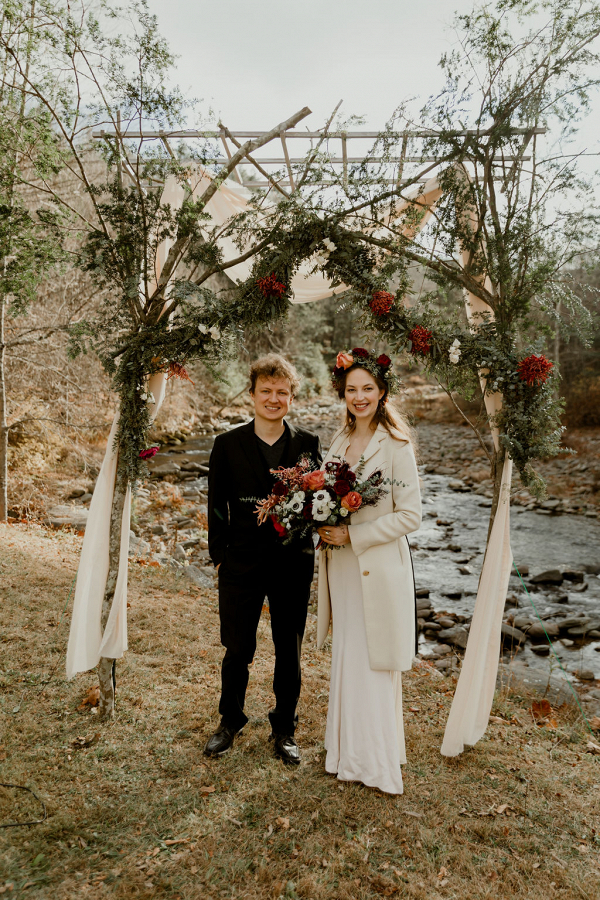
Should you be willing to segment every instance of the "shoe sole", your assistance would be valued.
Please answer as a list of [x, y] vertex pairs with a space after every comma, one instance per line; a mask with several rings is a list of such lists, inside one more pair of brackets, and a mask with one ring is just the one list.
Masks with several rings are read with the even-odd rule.
[[275, 750], [274, 756], [279, 759], [287, 765], [292, 765], [296, 766], [301, 764], [301, 759], [291, 759], [276, 751]]

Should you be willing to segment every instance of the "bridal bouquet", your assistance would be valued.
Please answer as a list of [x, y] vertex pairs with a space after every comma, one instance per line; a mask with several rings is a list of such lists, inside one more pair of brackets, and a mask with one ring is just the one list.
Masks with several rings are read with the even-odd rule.
[[317, 469], [309, 457], [302, 457], [295, 467], [270, 470], [277, 478], [270, 496], [257, 504], [256, 510], [260, 525], [269, 518], [281, 538], [287, 543], [296, 538], [302, 538], [324, 525], [339, 525], [347, 521], [351, 514], [363, 506], [375, 505], [386, 492], [385, 484], [390, 480], [384, 480], [381, 471], [376, 471], [362, 481], [360, 475], [362, 460], [358, 465], [356, 474], [345, 461], [330, 461], [325, 464], [324, 470]]

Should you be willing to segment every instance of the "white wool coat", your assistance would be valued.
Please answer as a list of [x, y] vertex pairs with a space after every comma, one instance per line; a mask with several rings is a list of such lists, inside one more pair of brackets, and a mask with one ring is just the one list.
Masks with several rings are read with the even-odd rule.
[[[361, 472], [361, 481], [379, 469], [385, 478], [394, 479], [399, 484], [387, 485], [387, 494], [374, 506], [365, 506], [353, 514], [349, 526], [350, 543], [359, 563], [370, 666], [373, 670], [405, 671], [411, 669], [415, 645], [414, 581], [407, 535], [421, 527], [421, 506], [418, 474], [413, 450], [409, 441], [393, 438], [381, 424], [375, 432], [363, 455], [366, 464]], [[321, 649], [327, 637], [331, 616], [331, 605], [327, 572], [328, 559], [332, 553], [345, 552], [339, 549], [327, 550], [323, 548], [319, 553], [317, 645]], [[348, 449], [349, 433], [344, 429], [335, 435], [324, 462], [343, 456]]]

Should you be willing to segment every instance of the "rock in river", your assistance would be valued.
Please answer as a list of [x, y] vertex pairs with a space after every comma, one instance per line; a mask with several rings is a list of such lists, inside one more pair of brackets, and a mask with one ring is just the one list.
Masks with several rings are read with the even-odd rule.
[[466, 648], [468, 637], [468, 632], [460, 626], [453, 626], [453, 627], [440, 630], [437, 634], [437, 637], [440, 642], [445, 642], [462, 648]]
[[507, 624], [503, 623], [501, 627], [501, 633], [504, 640], [508, 643], [519, 644], [525, 642], [526, 636], [522, 631]]
[[563, 581], [563, 575], [559, 569], [551, 569], [540, 573], [529, 580], [533, 584], [555, 584], [560, 585]]

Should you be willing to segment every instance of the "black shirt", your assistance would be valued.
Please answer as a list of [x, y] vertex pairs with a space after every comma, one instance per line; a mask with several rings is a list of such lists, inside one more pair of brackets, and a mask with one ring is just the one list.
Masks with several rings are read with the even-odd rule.
[[261, 456], [269, 470], [277, 468], [281, 465], [285, 455], [289, 438], [289, 426], [284, 421], [284, 431], [280, 438], [275, 443], [271, 445], [264, 441], [255, 434], [255, 439]]

